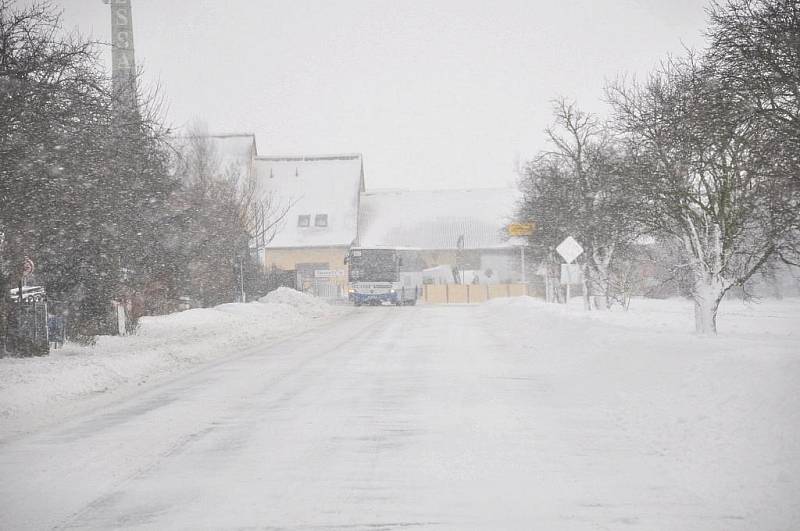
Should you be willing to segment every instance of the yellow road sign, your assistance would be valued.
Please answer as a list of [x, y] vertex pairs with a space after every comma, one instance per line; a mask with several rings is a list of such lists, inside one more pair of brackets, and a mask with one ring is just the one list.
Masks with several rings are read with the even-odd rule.
[[529, 222], [531, 223], [512, 223], [507, 226], [507, 231], [510, 236], [515, 237], [519, 237], [528, 236], [532, 235], [535, 230], [535, 223]]

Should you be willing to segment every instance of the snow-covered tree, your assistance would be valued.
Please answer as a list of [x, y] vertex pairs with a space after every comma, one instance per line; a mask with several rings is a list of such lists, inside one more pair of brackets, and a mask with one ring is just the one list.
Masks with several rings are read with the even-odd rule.
[[515, 214], [517, 219], [535, 221], [536, 229], [534, 235], [528, 238], [528, 246], [533, 260], [540, 261], [544, 269], [545, 278], [546, 300], [552, 302], [564, 302], [564, 294], [559, 287], [561, 260], [554, 249], [567, 236], [574, 232], [574, 214], [571, 209], [572, 202], [568, 198], [571, 190], [565, 185], [567, 181], [565, 170], [558, 160], [543, 154], [527, 163], [523, 169], [519, 184], [522, 195]]
[[269, 192], [260, 188], [256, 177], [245, 169], [246, 161], [224, 164], [215, 144], [204, 125], [198, 123], [183, 137], [173, 140], [175, 174], [182, 184], [179, 196], [181, 212], [181, 242], [185, 268], [184, 292], [205, 307], [231, 301], [244, 289], [248, 293], [258, 282], [258, 275], [254, 274], [261, 266], [251, 252], [252, 248], [269, 244], [288, 208], [278, 206]]
[[583, 270], [585, 308], [606, 308], [615, 298], [612, 264], [617, 247], [633, 241], [638, 234], [639, 225], [635, 222], [638, 203], [634, 187], [629, 186], [630, 176], [622, 148], [609, 133], [608, 129], [593, 115], [582, 111], [574, 104], [561, 99], [554, 104], [555, 124], [546, 131], [554, 149], [540, 155], [526, 166], [520, 184], [524, 197], [518, 209], [518, 218], [536, 220], [537, 231], [530, 239], [530, 244], [538, 256], [545, 261], [547, 272], [551, 280], [547, 286], [557, 285], [560, 260], [553, 251], [559, 242], [571, 234], [584, 246], [584, 254], [579, 260]]
[[164, 218], [169, 215], [167, 200], [175, 185], [169, 177], [160, 125], [144, 111], [120, 124], [114, 112], [115, 104], [108, 78], [98, 60], [96, 43], [64, 32], [56, 7], [46, 2], [18, 8], [4, 0], [0, 0], [0, 215], [0, 231], [3, 235], [0, 263], [0, 316], [8, 315], [7, 290], [19, 281], [19, 266], [26, 255], [37, 262], [37, 281], [45, 284], [51, 297], [69, 302], [71, 333], [86, 336], [109, 331], [111, 300], [126, 297], [154, 276], [168, 270], [158, 246]]
[[756, 112], [766, 118], [776, 127], [781, 127], [789, 140], [795, 142], [800, 141], [800, 4], [795, 0], [723, 0], [713, 2], [709, 10], [710, 26], [707, 33], [711, 41], [706, 60], [724, 80], [735, 96], [748, 104]]
[[[714, 70], [716, 76], [723, 81], [731, 97], [758, 116], [785, 143], [790, 144], [791, 156], [798, 157], [800, 141], [800, 4], [795, 0], [723, 0], [713, 2], [709, 10], [710, 24], [708, 32], [711, 43], [706, 59], [706, 67]], [[800, 228], [795, 224], [792, 238], [786, 238], [777, 244], [776, 257], [789, 264], [800, 265]], [[794, 186], [800, 186], [800, 172], [793, 172]]]
[[792, 182], [796, 175], [798, 160], [796, 153], [781, 130], [775, 128], [750, 106], [743, 103], [723, 77], [702, 61], [691, 56], [686, 59], [667, 62], [644, 83], [618, 83], [609, 89], [618, 124], [640, 151], [637, 161], [650, 214], [643, 219], [653, 231], [666, 235], [679, 243], [683, 256], [682, 267], [687, 268], [693, 279], [692, 296], [695, 302], [696, 330], [701, 333], [716, 333], [716, 312], [721, 299], [732, 286], [742, 284], [756, 272], [788, 241], [800, 215], [797, 188]]

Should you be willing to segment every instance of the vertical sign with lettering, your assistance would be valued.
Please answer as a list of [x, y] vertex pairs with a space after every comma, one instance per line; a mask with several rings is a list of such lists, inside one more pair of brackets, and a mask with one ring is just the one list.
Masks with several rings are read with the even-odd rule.
[[105, 4], [110, 4], [111, 8], [112, 64], [112, 76], [114, 92], [124, 106], [132, 110], [136, 108], [136, 94], [135, 85], [136, 69], [135, 65], [131, 5], [130, 0], [104, 0]]

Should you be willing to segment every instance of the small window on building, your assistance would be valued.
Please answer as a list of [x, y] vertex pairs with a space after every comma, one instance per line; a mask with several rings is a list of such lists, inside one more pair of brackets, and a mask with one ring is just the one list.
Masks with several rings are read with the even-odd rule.
[[326, 214], [317, 214], [315, 217], [315, 226], [318, 227], [327, 227], [328, 225], [328, 215]]
[[309, 227], [310, 225], [310, 215], [299, 215], [298, 218], [297, 226], [300, 227]]

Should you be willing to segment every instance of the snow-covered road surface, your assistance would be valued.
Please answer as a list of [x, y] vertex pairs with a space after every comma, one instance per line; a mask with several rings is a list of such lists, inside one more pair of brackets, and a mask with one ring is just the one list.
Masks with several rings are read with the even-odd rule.
[[170, 381], [26, 434], [0, 440], [0, 529], [537, 529], [746, 530], [790, 529], [800, 522], [800, 371], [797, 335], [726, 339], [631, 328], [563, 315], [527, 301], [470, 306], [359, 309], [334, 322], [271, 345], [259, 345]]

